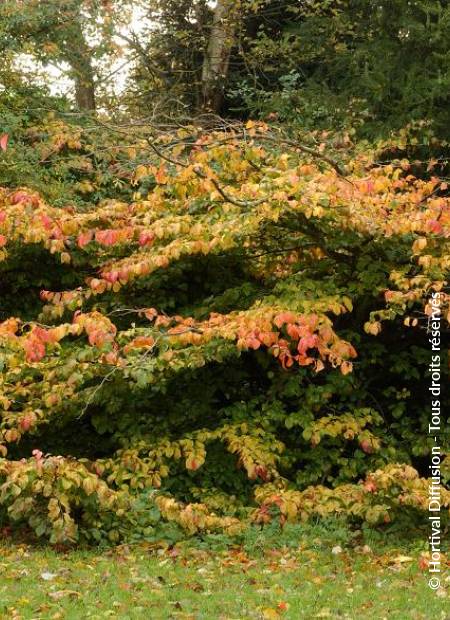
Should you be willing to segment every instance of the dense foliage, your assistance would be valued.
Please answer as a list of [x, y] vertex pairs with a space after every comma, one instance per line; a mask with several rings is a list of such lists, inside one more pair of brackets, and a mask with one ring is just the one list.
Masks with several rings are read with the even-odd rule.
[[[190, 532], [222, 530], [238, 533], [246, 523], [306, 519], [310, 516], [343, 513], [350, 518], [378, 523], [428, 508], [429, 343], [427, 325], [432, 295], [440, 297], [443, 340], [450, 321], [450, 295], [446, 292], [450, 263], [450, 204], [446, 185], [437, 177], [417, 178], [407, 158], [379, 165], [379, 153], [367, 148], [337, 162], [324, 153], [325, 141], [317, 150], [289, 139], [279, 129], [251, 121], [206, 132], [193, 125], [162, 130], [146, 124], [114, 128], [118, 145], [125, 139], [132, 176], [124, 177], [123, 197], [104, 199], [94, 206], [54, 206], [28, 187], [3, 188], [0, 197], [0, 270], [1, 274], [0, 379], [1, 430], [0, 499], [3, 523], [24, 522], [52, 541], [158, 535], [161, 520]], [[442, 383], [448, 382], [448, 362], [443, 358]], [[450, 507], [450, 492], [443, 489], [442, 506]], [[450, 404], [448, 395], [442, 395], [442, 416]], [[67, 145], [74, 150], [84, 148], [81, 140]], [[448, 458], [441, 464], [448, 476]]]
[[258, 21], [257, 36], [249, 29], [240, 50], [246, 66], [230, 74], [230, 104], [244, 110], [249, 107], [253, 113], [275, 113], [286, 121], [314, 127], [351, 126], [362, 136], [385, 135], [389, 129], [401, 127], [412, 120], [429, 119], [441, 135], [448, 137], [448, 87], [450, 76], [448, 45], [450, 22], [450, 9], [447, 2], [391, 0], [352, 0], [344, 3], [338, 0], [313, 3], [261, 3], [253, 19]]

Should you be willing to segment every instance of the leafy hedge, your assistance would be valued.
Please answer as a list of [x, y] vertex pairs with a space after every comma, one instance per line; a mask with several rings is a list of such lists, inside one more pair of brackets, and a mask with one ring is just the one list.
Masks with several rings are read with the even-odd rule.
[[[0, 517], [4, 524], [26, 522], [39, 535], [58, 541], [156, 535], [155, 525], [163, 520], [191, 533], [216, 530], [239, 531], [249, 522], [265, 523], [278, 515], [282, 522], [336, 513], [373, 523], [387, 522], [406, 509], [412, 515], [427, 508], [430, 347], [426, 327], [432, 293], [440, 296], [444, 342], [450, 318], [450, 295], [445, 292], [450, 268], [450, 201], [445, 183], [434, 177], [424, 180], [413, 177], [407, 159], [377, 166], [375, 152], [356, 156], [343, 167], [322, 152], [287, 140], [265, 124], [249, 124], [201, 134], [194, 126], [145, 136], [135, 143], [139, 162], [130, 181], [135, 201], [103, 200], [94, 209], [54, 208], [27, 187], [0, 190], [0, 269], [1, 275], [0, 378]], [[442, 384], [448, 383], [448, 362], [442, 357]], [[443, 490], [442, 505], [450, 506], [450, 491]], [[443, 418], [450, 402], [444, 393], [441, 404]], [[448, 455], [441, 466], [448, 474]]]

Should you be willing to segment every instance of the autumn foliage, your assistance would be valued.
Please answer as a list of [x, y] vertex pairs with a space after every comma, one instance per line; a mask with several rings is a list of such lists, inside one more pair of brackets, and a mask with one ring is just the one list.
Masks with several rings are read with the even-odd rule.
[[[450, 322], [450, 296], [447, 288], [450, 265], [450, 201], [445, 183], [435, 177], [415, 178], [406, 159], [378, 166], [373, 152], [353, 156], [343, 168], [316, 151], [284, 142], [271, 127], [250, 122], [245, 126], [200, 134], [192, 127], [138, 141], [135, 148], [141, 159], [128, 181], [135, 195], [132, 203], [106, 198], [93, 208], [55, 207], [27, 187], [0, 190], [0, 260], [2, 319], [0, 323], [0, 517], [4, 523], [25, 523], [52, 541], [108, 538], [118, 541], [132, 525], [138, 500], [145, 496], [163, 520], [173, 522], [190, 533], [207, 530], [239, 531], [247, 522], [267, 523], [277, 511], [282, 521], [338, 513], [375, 523], [391, 521], [399, 512], [426, 510], [428, 437], [428, 343], [426, 330], [431, 292], [440, 293], [444, 337]], [[442, 506], [450, 506], [450, 492], [444, 490]], [[442, 383], [448, 382], [448, 363], [445, 359]]]

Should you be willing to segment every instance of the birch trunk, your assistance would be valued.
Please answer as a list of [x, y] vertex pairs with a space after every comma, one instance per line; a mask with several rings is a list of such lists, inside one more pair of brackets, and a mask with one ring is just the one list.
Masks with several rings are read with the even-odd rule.
[[203, 111], [218, 113], [222, 107], [224, 88], [228, 72], [231, 51], [233, 46], [236, 27], [237, 6], [239, 2], [235, 0], [218, 0], [214, 12], [212, 27], [202, 69], [202, 107]]

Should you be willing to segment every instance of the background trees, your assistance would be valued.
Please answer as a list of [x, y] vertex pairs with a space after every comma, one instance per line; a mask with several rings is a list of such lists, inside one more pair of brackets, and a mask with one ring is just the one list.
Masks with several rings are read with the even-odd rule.
[[25, 1], [9, 0], [2, 4], [2, 28], [3, 72], [14, 57], [25, 52], [47, 65], [54, 63], [65, 69], [74, 82], [74, 99], [79, 110], [95, 109], [95, 86], [107, 78], [112, 68], [106, 64], [119, 55], [124, 62], [129, 61], [128, 89], [122, 92], [122, 101], [102, 101], [102, 106], [124, 106], [139, 116], [151, 110], [190, 114], [206, 110], [240, 116], [277, 114], [284, 122], [293, 122], [300, 127], [348, 126], [367, 138], [399, 128], [414, 120], [428, 119], [442, 136], [448, 136], [447, 98], [449, 73], [447, 46], [450, 18], [448, 3], [425, 0], [387, 2], [354, 0], [347, 2], [324, 1], [314, 4], [267, 0], [244, 0], [209, 3], [204, 0], [156, 0], [150, 3], [133, 3], [133, 12], [127, 2], [59, 2], [55, 0]]

